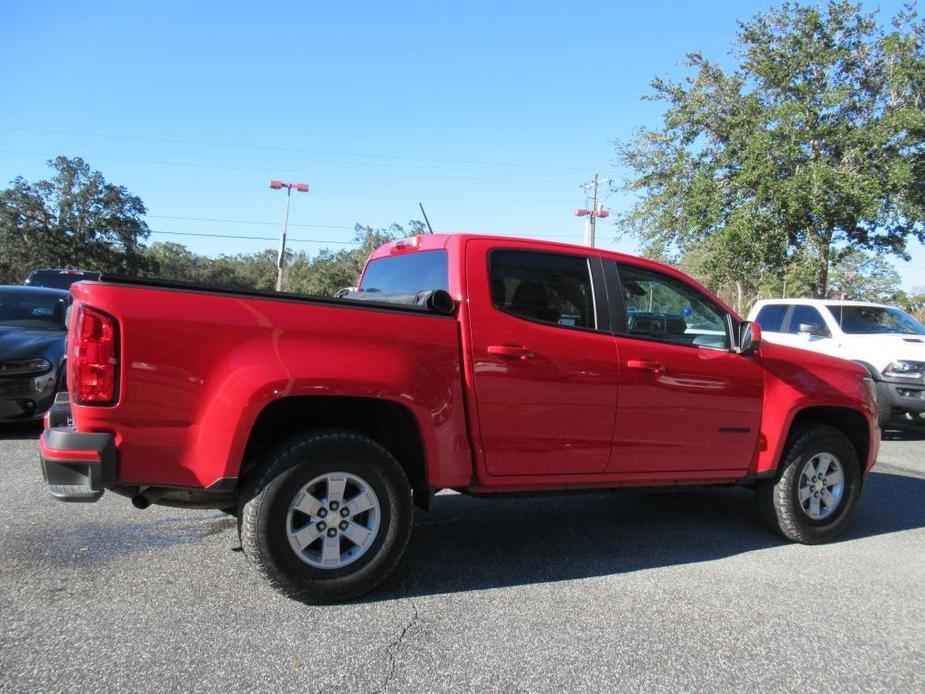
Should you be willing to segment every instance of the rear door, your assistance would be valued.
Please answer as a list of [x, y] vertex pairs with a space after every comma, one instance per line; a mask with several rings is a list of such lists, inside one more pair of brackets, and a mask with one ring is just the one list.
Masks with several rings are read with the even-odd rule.
[[733, 352], [730, 315], [698, 289], [673, 276], [630, 264], [620, 264], [618, 282], [623, 292], [613, 292], [622, 306], [623, 325], [617, 325], [616, 337], [622, 372], [619, 391], [614, 452], [609, 472], [634, 473], [745, 471], [752, 461], [759, 433], [765, 374], [753, 359]]
[[619, 370], [616, 346], [610, 333], [610, 322], [600, 258], [592, 254], [549, 252], [537, 250], [535, 245], [469, 240], [466, 250], [472, 363], [482, 447], [490, 475], [535, 475], [599, 473], [606, 471], [611, 451]]

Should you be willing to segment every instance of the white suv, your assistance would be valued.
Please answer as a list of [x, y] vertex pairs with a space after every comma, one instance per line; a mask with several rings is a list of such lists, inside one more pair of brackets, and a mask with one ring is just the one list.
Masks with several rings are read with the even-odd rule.
[[778, 299], [758, 301], [750, 311], [749, 318], [761, 326], [763, 338], [772, 342], [814, 351], [858, 362], [868, 370], [876, 382], [881, 426], [893, 416], [906, 412], [920, 420], [925, 412], [925, 327], [899, 309], [879, 304], [863, 302], [813, 299]]

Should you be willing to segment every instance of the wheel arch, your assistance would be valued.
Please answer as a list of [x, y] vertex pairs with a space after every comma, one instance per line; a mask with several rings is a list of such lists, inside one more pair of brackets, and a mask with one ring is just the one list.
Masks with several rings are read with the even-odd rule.
[[[862, 470], [870, 452], [871, 443], [868, 422], [864, 414], [857, 410], [845, 407], [827, 406], [814, 406], [803, 409], [796, 413], [792, 421], [788, 432], [787, 443], [781, 450], [781, 457], [785, 455], [794, 436], [807, 426], [814, 424], [828, 425], [842, 432], [849, 439], [857, 454], [858, 462]], [[777, 468], [779, 469], [782, 461], [778, 459]]]
[[363, 397], [341, 396], [294, 396], [275, 400], [267, 404], [258, 415], [250, 431], [238, 476], [238, 484], [260, 469], [264, 454], [279, 442], [293, 435], [313, 431], [341, 429], [364, 435], [377, 442], [392, 454], [402, 467], [417, 496], [430, 489], [426, 454], [419, 422], [407, 407], [389, 400]]
[[871, 364], [862, 360], [851, 360], [853, 361], [867, 370], [869, 374], [875, 381], [879, 381], [883, 380], [882, 374]]

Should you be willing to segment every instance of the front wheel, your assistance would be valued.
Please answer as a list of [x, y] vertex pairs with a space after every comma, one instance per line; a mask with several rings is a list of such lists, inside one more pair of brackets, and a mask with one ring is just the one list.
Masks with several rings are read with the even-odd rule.
[[785, 452], [777, 480], [762, 482], [756, 489], [759, 509], [770, 526], [790, 540], [808, 544], [825, 542], [839, 534], [847, 526], [859, 498], [861, 489], [861, 476], [857, 453], [851, 443], [840, 430], [825, 425], [814, 425], [800, 429], [792, 438]]
[[890, 393], [886, 384], [882, 382], [877, 382], [877, 409], [878, 425], [881, 429], [886, 428], [887, 424], [891, 421], [893, 415], [892, 411], [892, 407], [890, 403]]
[[359, 597], [380, 583], [397, 564], [410, 537], [413, 515], [410, 486], [400, 465], [388, 451], [371, 439], [348, 432], [323, 432], [295, 437], [269, 454], [262, 475], [243, 493], [240, 514], [241, 545], [246, 555], [279, 591], [308, 603], [329, 603]]

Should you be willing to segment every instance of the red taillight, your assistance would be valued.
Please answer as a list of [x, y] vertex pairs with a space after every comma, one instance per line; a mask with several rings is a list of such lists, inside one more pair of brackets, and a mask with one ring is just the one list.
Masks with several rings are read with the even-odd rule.
[[118, 371], [117, 338], [117, 329], [116, 322], [112, 317], [84, 305], [79, 305], [75, 325], [71, 333], [72, 338], [70, 365], [72, 377], [71, 390], [76, 404], [113, 404], [117, 398]]

